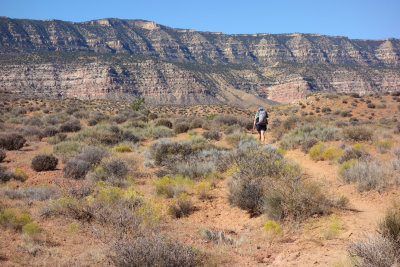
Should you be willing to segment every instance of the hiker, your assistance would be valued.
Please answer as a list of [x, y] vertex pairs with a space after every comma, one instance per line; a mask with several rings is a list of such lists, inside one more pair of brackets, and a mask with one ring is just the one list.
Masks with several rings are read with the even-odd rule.
[[256, 128], [258, 132], [258, 137], [261, 143], [265, 144], [265, 133], [267, 128], [268, 120], [267, 121], [268, 116], [267, 112], [261, 107], [260, 107], [255, 115], [254, 119], [253, 130]]

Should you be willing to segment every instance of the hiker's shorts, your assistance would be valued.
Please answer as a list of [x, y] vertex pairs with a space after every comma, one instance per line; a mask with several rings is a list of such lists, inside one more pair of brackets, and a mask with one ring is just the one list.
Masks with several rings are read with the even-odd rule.
[[267, 129], [267, 125], [262, 125], [256, 124], [256, 128], [258, 132], [262, 131], [266, 131]]

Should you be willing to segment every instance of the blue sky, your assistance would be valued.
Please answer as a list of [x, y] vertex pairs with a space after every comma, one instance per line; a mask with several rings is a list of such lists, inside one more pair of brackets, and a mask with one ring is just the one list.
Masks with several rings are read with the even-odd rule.
[[400, 0], [352, 0], [263, 0], [249, 0], [245, 1], [229, 0], [145, 0], [141, 1], [105, 0], [8, 0], [0, 0], [0, 15], [15, 18], [44, 19], [56, 19], [79, 22], [95, 19], [112, 17], [124, 19], [141, 19], [150, 20], [168, 26], [179, 28], [189, 28], [201, 31], [213, 31], [227, 33], [288, 33], [297, 32], [347, 36], [351, 38], [368, 39], [377, 39], [393, 37], [400, 38]]

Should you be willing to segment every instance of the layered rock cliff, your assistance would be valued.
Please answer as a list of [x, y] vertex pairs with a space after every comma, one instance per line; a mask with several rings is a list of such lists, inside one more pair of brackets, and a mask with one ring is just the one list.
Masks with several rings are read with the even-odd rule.
[[288, 102], [299, 99], [315, 91], [354, 92], [362, 93], [400, 91], [400, 39], [372, 40], [352, 40], [345, 37], [333, 37], [311, 34], [274, 34], [232, 35], [171, 28], [148, 21], [107, 19], [78, 23], [51, 20], [47, 21], [21, 20], [0, 17], [0, 89], [48, 96], [88, 98], [130, 99], [139, 95], [145, 96], [147, 102], [157, 104], [190, 104], [225, 103], [243, 105], [258, 105], [269, 101]]
[[400, 40], [396, 39], [374, 40], [352, 40], [346, 37], [332, 37], [314, 34], [251, 34], [231, 35], [209, 32], [200, 32], [192, 30], [175, 29], [148, 21], [138, 20], [103, 19], [86, 22], [77, 23], [54, 20], [43, 21], [14, 19], [0, 17], [0, 53], [13, 52], [42, 51], [84, 51], [122, 53], [156, 57], [171, 60], [200, 63], [212, 63], [261, 64], [266, 65], [277, 62], [318, 63], [352, 64], [372, 66], [400, 67]]
[[385, 92], [400, 91], [400, 71], [396, 69], [388, 69], [359, 66], [343, 66], [324, 64], [290, 64], [282, 63], [268, 67], [255, 67], [231, 65], [214, 65], [186, 64], [163, 61], [151, 58], [141, 58], [125, 55], [105, 55], [82, 53], [54, 53], [21, 55], [11, 57], [0, 56], [0, 90], [5, 90], [54, 97], [75, 97], [83, 99], [104, 98], [122, 100], [130, 100], [139, 95], [145, 96], [147, 102], [155, 104], [208, 104], [227, 103], [245, 106], [258, 105], [272, 100], [278, 102], [289, 102], [302, 98], [315, 91], [340, 92], [357, 92], [363, 94], [373, 92]]

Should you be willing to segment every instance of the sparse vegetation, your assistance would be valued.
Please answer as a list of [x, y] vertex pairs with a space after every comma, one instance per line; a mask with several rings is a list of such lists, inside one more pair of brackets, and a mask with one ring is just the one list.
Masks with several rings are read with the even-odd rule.
[[[0, 253], [0, 263], [41, 265], [45, 256], [49, 261], [75, 265], [67, 257], [72, 256], [87, 265], [95, 265], [102, 262], [118, 266], [211, 266], [244, 264], [271, 264], [278, 259], [276, 245], [282, 242], [291, 250], [307, 241], [300, 258], [296, 255], [287, 257], [289, 265], [296, 261], [300, 266], [310, 253], [320, 253], [314, 248], [322, 244], [331, 251], [326, 259], [337, 253], [352, 232], [351, 240], [361, 237], [358, 230], [375, 232], [365, 219], [373, 219], [373, 212], [384, 207], [397, 196], [400, 170], [398, 99], [389, 96], [323, 95], [311, 96], [297, 104], [282, 104], [266, 106], [270, 116], [267, 135], [268, 145], [259, 144], [256, 132], [251, 132], [253, 111], [224, 105], [156, 106], [142, 106], [139, 111], [131, 111], [130, 104], [120, 101], [67, 99], [14, 96], [0, 92], [4, 100], [0, 105], [0, 137], [13, 151], [1, 144], [0, 151], [0, 223], [2, 234], [10, 244], [4, 253]], [[372, 238], [349, 246], [349, 263], [358, 266], [396, 265], [399, 258], [399, 211], [397, 203], [381, 222]], [[30, 161], [39, 155], [53, 153], [61, 162], [62, 170], [38, 173], [29, 168]], [[74, 243], [74, 252], [61, 253]], [[313, 162], [308, 153], [317, 159], [331, 162]], [[366, 105], [375, 102], [375, 109], [368, 109]], [[354, 194], [354, 188], [364, 193]], [[124, 71], [113, 66], [115, 72]], [[205, 247], [207, 254], [200, 253]], [[198, 249], [187, 244], [196, 244]]]

